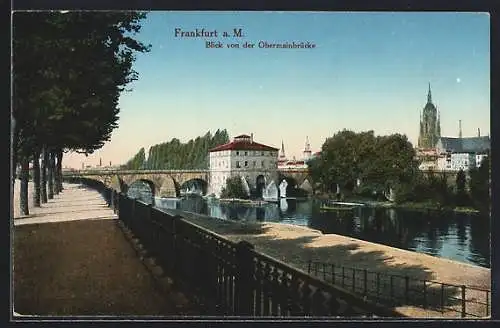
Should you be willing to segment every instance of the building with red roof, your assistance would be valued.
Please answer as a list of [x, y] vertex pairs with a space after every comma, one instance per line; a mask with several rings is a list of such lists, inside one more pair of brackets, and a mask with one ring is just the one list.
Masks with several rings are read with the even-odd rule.
[[230, 142], [226, 144], [218, 146], [209, 150], [209, 157], [210, 179], [209, 184], [210, 188], [209, 192], [219, 198], [223, 187], [226, 185], [226, 180], [231, 177], [238, 176], [242, 177], [247, 192], [255, 191], [261, 195], [264, 188], [277, 177], [278, 152], [278, 148], [273, 147], [256, 142], [253, 138], [253, 134], [249, 135], [243, 134], [237, 136]]

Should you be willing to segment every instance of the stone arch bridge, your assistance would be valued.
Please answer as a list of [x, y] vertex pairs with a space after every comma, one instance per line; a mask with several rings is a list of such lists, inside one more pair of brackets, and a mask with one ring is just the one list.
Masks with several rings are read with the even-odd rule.
[[71, 171], [63, 172], [63, 177], [75, 177], [91, 179], [99, 181], [108, 187], [118, 191], [126, 193], [131, 185], [135, 182], [142, 181], [149, 185], [154, 195], [160, 197], [178, 197], [182, 186], [189, 181], [196, 180], [200, 182], [205, 190], [208, 184], [209, 178], [209, 170], [87, 170], [83, 171]]
[[[63, 177], [71, 177], [92, 179], [101, 182], [105, 185], [118, 191], [126, 193], [128, 189], [134, 182], [141, 181], [149, 185], [155, 197], [179, 197], [181, 189], [185, 183], [195, 180], [199, 182], [206, 193], [210, 182], [210, 170], [74, 170], [72, 171], [63, 171]], [[295, 183], [297, 187], [303, 188], [307, 191], [312, 191], [311, 185], [311, 181], [308, 170], [304, 169], [288, 169], [278, 170], [278, 177], [292, 179]], [[278, 186], [280, 181], [275, 181]]]

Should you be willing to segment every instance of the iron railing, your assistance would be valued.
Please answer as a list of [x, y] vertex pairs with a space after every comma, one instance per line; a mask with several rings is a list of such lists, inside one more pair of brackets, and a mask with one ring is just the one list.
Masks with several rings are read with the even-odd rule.
[[429, 280], [415, 279], [410, 277], [366, 270], [357, 268], [347, 267], [331, 263], [318, 262], [310, 260], [307, 265], [308, 273], [325, 281], [349, 290], [357, 294], [381, 303], [393, 306], [400, 306], [409, 305], [450, 314], [462, 317], [489, 317], [491, 312], [491, 290], [476, 288], [460, 285], [456, 285]]
[[179, 216], [173, 216], [142, 202], [130, 198], [106, 187], [101, 183], [75, 177], [72, 182], [84, 183], [95, 188], [101, 192], [108, 203], [118, 214], [120, 220], [138, 239], [148, 253], [181, 290], [185, 291], [202, 305], [205, 315], [213, 315], [263, 317], [311, 316], [404, 317], [401, 313], [388, 306], [364, 299], [355, 293], [312, 276], [255, 250], [252, 244], [245, 241], [235, 243], [213, 232], [185, 220]]

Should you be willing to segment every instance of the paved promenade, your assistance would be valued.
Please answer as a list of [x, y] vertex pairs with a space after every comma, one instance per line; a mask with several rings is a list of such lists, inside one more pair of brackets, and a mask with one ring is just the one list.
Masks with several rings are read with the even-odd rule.
[[[180, 315], [193, 312], [180, 293], [173, 291], [169, 294], [161, 293], [157, 284], [118, 225], [116, 216], [107, 206], [98, 192], [76, 185], [64, 184], [65, 190], [40, 208], [30, 207], [30, 216], [22, 217], [15, 210], [13, 241], [13, 277], [14, 310], [17, 314], [26, 315]], [[14, 206], [19, 207], [17, 196]], [[18, 194], [18, 182], [14, 191]]]

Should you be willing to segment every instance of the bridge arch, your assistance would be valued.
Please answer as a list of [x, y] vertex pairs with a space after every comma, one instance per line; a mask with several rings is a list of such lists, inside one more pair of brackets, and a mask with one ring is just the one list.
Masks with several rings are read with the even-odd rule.
[[111, 188], [119, 192], [127, 193], [128, 189], [128, 186], [121, 177], [117, 175], [112, 175], [114, 176], [109, 176], [109, 182], [105, 184], [107, 185]]
[[[127, 196], [135, 196], [131, 193], [141, 192], [145, 189], [139, 187], [140, 185], [147, 186], [151, 195], [151, 199], [144, 199], [140, 197], [133, 197], [136, 198], [140, 198], [146, 202], [150, 201], [153, 205], [156, 193], [156, 187], [154, 183], [150, 180], [146, 179], [138, 179], [130, 183], [130, 184], [127, 189]], [[135, 189], [134, 186], [138, 186]], [[138, 196], [142, 196], [141, 194]]]
[[261, 197], [263, 196], [263, 192], [266, 187], [266, 179], [264, 175], [262, 174], [261, 174], [256, 177], [255, 185], [256, 187], [256, 195], [257, 197]]
[[178, 182], [173, 177], [169, 175], [164, 177], [158, 191], [158, 196], [161, 197], [179, 197], [180, 195], [180, 186]]
[[208, 190], [208, 182], [205, 180], [201, 178], [193, 178], [183, 181], [185, 182], [179, 183], [179, 191], [181, 195], [186, 193], [186, 191], [191, 192], [196, 191], [194, 190], [199, 190], [201, 191], [201, 195], [206, 195]]

